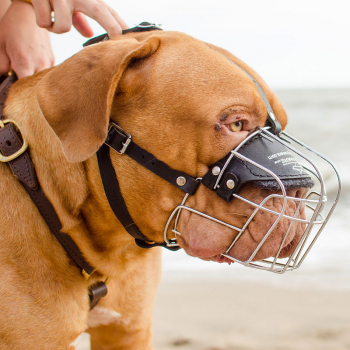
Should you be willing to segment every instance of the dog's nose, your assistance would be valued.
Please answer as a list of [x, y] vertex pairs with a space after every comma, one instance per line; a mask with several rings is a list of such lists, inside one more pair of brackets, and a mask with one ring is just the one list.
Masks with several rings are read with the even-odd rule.
[[286, 188], [286, 193], [288, 197], [302, 199], [300, 198], [305, 198], [309, 190], [309, 188], [302, 188], [296, 187], [298, 188]]

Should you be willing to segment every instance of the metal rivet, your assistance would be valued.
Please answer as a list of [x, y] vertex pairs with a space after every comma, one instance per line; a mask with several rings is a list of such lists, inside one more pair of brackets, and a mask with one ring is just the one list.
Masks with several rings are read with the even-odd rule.
[[221, 170], [220, 167], [216, 166], [212, 169], [212, 174], [216, 176], [217, 174], [218, 176]]
[[176, 181], [177, 185], [180, 186], [184, 186], [186, 183], [186, 179], [182, 176], [181, 176], [177, 178]]
[[226, 185], [229, 189], [233, 189], [235, 186], [235, 182], [231, 179], [230, 179], [226, 182]]

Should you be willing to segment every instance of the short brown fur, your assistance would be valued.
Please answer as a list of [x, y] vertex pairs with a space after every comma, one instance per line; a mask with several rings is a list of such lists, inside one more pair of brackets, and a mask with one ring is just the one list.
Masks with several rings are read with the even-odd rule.
[[[130, 34], [83, 50], [57, 67], [18, 81], [11, 89], [5, 111], [6, 117], [17, 122], [29, 144], [30, 152], [41, 186], [54, 207], [63, 225], [63, 231], [71, 235], [90, 264], [98, 269], [88, 283], [49, 230], [32, 201], [6, 164], [0, 163], [1, 220], [0, 225], [0, 350], [46, 349], [55, 350], [74, 349], [70, 344], [85, 330], [89, 311], [88, 285], [111, 276], [108, 294], [98, 306], [120, 313], [120, 318], [113, 323], [90, 328], [93, 349], [152, 349], [151, 329], [152, 307], [160, 277], [160, 248], [145, 250], [138, 248], [113, 214], [105, 195], [100, 177], [95, 153], [106, 138], [109, 117], [131, 134], [135, 142], [174, 168], [197, 177], [203, 176], [210, 165], [222, 157], [245, 137], [249, 130], [232, 137], [222, 133], [221, 115], [233, 106], [241, 106], [249, 129], [264, 125], [266, 118], [266, 109], [254, 85], [244, 73], [207, 45], [184, 34], [167, 32], [141, 34]], [[183, 193], [127, 157], [112, 153], [112, 159], [126, 204], [137, 225], [150, 240], [161, 242], [165, 223], [170, 213], [181, 201]], [[285, 112], [279, 101], [258, 75], [249, 67], [225, 50], [214, 48], [234, 61], [258, 80], [268, 97], [278, 119], [284, 127], [287, 121]], [[212, 201], [220, 201], [216, 195], [205, 192], [204, 196], [212, 196]]]

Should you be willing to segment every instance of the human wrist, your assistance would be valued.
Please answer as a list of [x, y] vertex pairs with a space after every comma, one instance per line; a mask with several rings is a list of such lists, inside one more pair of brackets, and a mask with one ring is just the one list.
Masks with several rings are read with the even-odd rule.
[[30, 4], [24, 1], [20, 0], [12, 0], [11, 4], [8, 9], [5, 16], [7, 17], [9, 21], [8, 24], [12, 23], [11, 26], [14, 24], [14, 21], [17, 22], [17, 25], [22, 28], [24, 23], [31, 24], [36, 25], [35, 11], [33, 6]]

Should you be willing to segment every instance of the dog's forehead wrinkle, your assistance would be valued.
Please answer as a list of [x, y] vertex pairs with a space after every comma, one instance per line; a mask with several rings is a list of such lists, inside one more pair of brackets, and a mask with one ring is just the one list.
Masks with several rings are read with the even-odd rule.
[[227, 112], [223, 112], [225, 113], [222, 113], [220, 120], [221, 121], [225, 121], [229, 115], [229, 113]]

